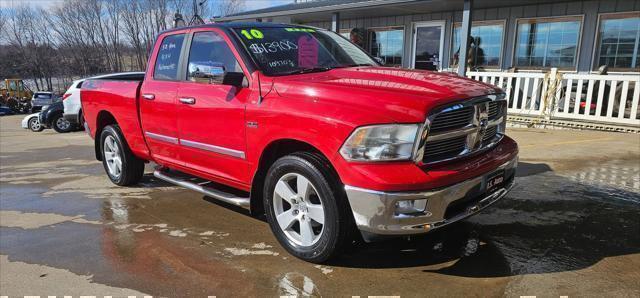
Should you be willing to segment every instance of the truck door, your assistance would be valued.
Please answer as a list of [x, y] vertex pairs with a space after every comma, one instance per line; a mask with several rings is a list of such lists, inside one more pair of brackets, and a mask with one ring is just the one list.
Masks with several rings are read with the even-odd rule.
[[140, 91], [140, 114], [143, 131], [152, 157], [160, 163], [183, 165], [178, 158], [179, 147], [177, 123], [177, 91], [179, 87], [181, 58], [181, 52], [186, 45], [186, 31], [179, 31], [174, 34], [164, 36], [161, 41], [157, 42], [154, 50], [155, 56], [150, 59], [156, 63], [151, 63]]
[[178, 96], [178, 125], [181, 148], [180, 159], [185, 162], [185, 166], [200, 173], [214, 181], [248, 184], [249, 179], [248, 165], [245, 154], [246, 150], [245, 127], [245, 104], [250, 92], [249, 88], [229, 85], [219, 81], [211, 79], [214, 68], [219, 70], [222, 66], [227, 74], [243, 76], [244, 72], [229, 44], [227, 37], [224, 33], [214, 28], [193, 29], [186, 66], [186, 80], [181, 83]]

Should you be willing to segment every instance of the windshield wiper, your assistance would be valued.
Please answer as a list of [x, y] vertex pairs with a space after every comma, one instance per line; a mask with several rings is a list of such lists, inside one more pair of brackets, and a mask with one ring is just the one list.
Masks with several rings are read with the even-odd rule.
[[281, 73], [287, 75], [296, 74], [300, 74], [316, 72], [320, 72], [327, 71], [333, 69], [332, 67], [315, 67], [311, 68], [305, 68], [297, 70], [284, 73]]
[[374, 66], [374, 65], [366, 63], [363, 63], [359, 64], [354, 64], [342, 65], [334, 68], [347, 68], [352, 67], [369, 66]]

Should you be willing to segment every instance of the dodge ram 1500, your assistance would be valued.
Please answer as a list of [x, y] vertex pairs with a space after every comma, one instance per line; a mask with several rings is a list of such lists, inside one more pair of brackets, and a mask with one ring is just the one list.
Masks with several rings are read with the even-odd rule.
[[96, 158], [101, 161], [111, 182], [123, 186], [135, 184], [142, 178], [145, 163], [152, 161], [158, 165], [154, 173], [157, 178], [197, 191], [224, 202], [248, 208], [254, 214], [265, 216], [278, 242], [294, 256], [313, 262], [322, 262], [337, 254], [358, 236], [369, 242], [383, 237], [422, 234], [468, 217], [504, 197], [513, 185], [518, 151], [517, 144], [505, 134], [507, 104], [502, 91], [492, 86], [452, 74], [385, 67], [360, 48], [334, 32], [306, 26], [259, 23], [229, 23], [180, 28], [166, 31], [158, 36], [145, 73], [133, 73], [86, 80], [80, 94], [88, 133], [94, 138]]

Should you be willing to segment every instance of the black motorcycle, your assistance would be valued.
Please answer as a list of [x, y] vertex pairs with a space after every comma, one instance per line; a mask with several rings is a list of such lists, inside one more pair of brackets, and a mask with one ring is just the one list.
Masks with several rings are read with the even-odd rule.
[[13, 98], [8, 98], [7, 101], [7, 105], [10, 109], [16, 113], [26, 114], [31, 112], [32, 107], [30, 99], [24, 98], [19, 99]]

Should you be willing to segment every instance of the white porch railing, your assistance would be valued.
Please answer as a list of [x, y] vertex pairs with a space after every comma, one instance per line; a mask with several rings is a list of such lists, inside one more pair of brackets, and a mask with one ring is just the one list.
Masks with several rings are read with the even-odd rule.
[[580, 74], [562, 74], [553, 69], [549, 73], [501, 72], [468, 72], [467, 77], [500, 87], [505, 91], [508, 102], [508, 110], [509, 114], [539, 116], [548, 119], [564, 119], [627, 125], [640, 126], [640, 75], [602, 75]]

